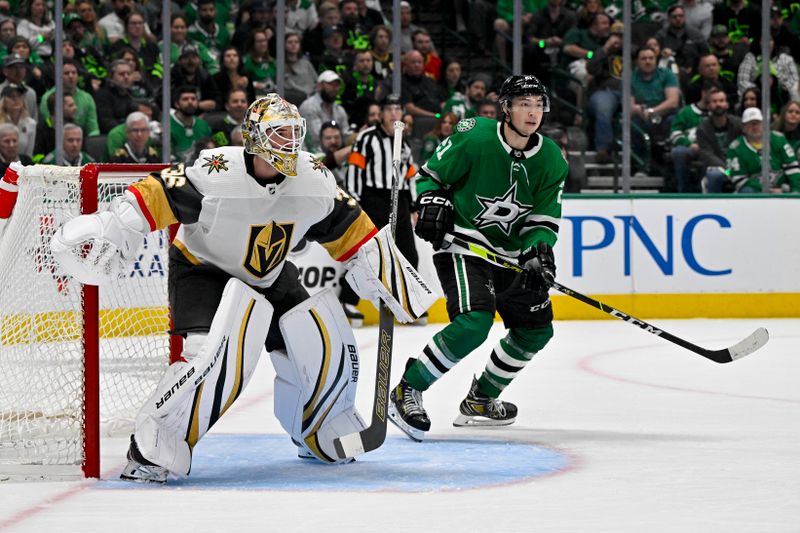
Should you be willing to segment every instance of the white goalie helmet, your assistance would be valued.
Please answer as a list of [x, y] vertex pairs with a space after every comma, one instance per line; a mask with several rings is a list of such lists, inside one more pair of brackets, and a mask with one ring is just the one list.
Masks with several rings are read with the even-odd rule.
[[288, 176], [297, 176], [297, 155], [303, 143], [306, 131], [306, 121], [301, 116], [296, 106], [290, 103], [277, 94], [271, 93], [254, 101], [247, 110], [242, 126], [242, 133], [245, 151], [261, 157], [275, 169]]

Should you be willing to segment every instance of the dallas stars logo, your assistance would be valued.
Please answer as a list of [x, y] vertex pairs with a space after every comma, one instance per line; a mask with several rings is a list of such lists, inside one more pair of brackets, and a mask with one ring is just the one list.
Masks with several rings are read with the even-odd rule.
[[212, 171], [220, 172], [222, 170], [228, 171], [227, 163], [229, 162], [224, 159], [224, 155], [220, 154], [221, 155], [213, 155], [210, 157], [205, 157], [203, 158], [206, 163], [202, 165], [202, 169], [208, 167], [208, 174], [211, 174]]
[[511, 226], [514, 222], [528, 214], [532, 210], [532, 206], [527, 206], [517, 201], [515, 197], [517, 184], [516, 183], [501, 197], [487, 198], [479, 196], [476, 197], [483, 209], [473, 219], [476, 224], [476, 228], [480, 229], [495, 225], [508, 236], [511, 230]]

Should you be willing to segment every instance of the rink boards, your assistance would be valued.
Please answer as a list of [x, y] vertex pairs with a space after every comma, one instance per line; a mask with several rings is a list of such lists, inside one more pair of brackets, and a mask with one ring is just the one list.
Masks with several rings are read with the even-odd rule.
[[[563, 204], [563, 216], [555, 252], [559, 281], [566, 286], [590, 295], [642, 318], [747, 317], [800, 317], [800, 197], [787, 195], [759, 196], [708, 195], [704, 196], [625, 196], [621, 195], [577, 196], [566, 195]], [[337, 276], [323, 276], [323, 270], [337, 268], [321, 250], [311, 250], [297, 260], [314, 287], [336, 286]], [[608, 316], [571, 298], [553, 293], [556, 319], [596, 319]], [[418, 240], [421, 273], [429, 280], [435, 280], [430, 246]], [[431, 321], [447, 321], [444, 306], [441, 300], [431, 311]], [[361, 302], [368, 322], [378, 319], [372, 306]]]

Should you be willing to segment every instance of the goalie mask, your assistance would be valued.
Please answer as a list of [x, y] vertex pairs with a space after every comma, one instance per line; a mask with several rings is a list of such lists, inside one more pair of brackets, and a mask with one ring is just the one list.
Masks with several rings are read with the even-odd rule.
[[288, 176], [297, 176], [297, 155], [303, 142], [306, 131], [306, 121], [301, 116], [296, 106], [288, 102], [274, 92], [254, 101], [246, 112], [242, 127], [242, 133], [245, 151], [261, 157], [279, 172]]

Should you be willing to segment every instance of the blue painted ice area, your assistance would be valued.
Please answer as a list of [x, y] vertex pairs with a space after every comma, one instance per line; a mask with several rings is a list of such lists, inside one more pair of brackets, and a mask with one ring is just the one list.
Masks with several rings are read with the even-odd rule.
[[358, 457], [355, 463], [344, 465], [329, 465], [313, 460], [296, 458], [296, 449], [287, 436], [251, 434], [212, 434], [205, 437], [195, 449], [191, 475], [187, 479], [169, 481], [163, 486], [124, 482], [117, 480], [101, 481], [96, 488], [111, 489], [153, 489], [157, 490], [184, 489], [202, 490], [367, 491], [429, 492], [471, 489], [520, 482], [566, 469], [570, 463], [569, 457], [554, 450], [530, 443], [477, 439], [432, 439], [419, 444], [403, 437], [389, 437], [382, 447], [375, 451]]

